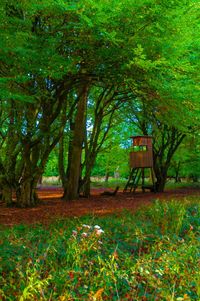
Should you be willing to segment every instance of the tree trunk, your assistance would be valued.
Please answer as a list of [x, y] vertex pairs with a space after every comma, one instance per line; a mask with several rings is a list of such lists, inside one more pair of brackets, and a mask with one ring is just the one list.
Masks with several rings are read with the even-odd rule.
[[[42, 174], [41, 170], [36, 171], [36, 167], [32, 166], [32, 162], [27, 163], [29, 162], [28, 161], [27, 159], [21, 174], [21, 178], [19, 180], [16, 190], [16, 192], [17, 206], [23, 208], [28, 207], [32, 207], [36, 205], [38, 201], [38, 198], [36, 190], [38, 181]], [[28, 157], [27, 155], [26, 160]], [[34, 170], [34, 175], [33, 173]]]
[[82, 190], [83, 194], [84, 197], [88, 197], [90, 196], [90, 192], [91, 180], [90, 181], [92, 169], [94, 165], [96, 157], [96, 153], [89, 153], [88, 156], [87, 160], [86, 158], [85, 170], [85, 174], [83, 180], [78, 184], [80, 184], [79, 191]]
[[109, 176], [109, 172], [107, 171], [105, 175], [105, 182], [108, 182]]
[[154, 167], [153, 167], [156, 179], [155, 186], [156, 193], [157, 192], [163, 192], [165, 187], [165, 184], [167, 180], [167, 170], [165, 164], [164, 165], [163, 161], [161, 157], [158, 158], [158, 156], [156, 160], [154, 158]]
[[13, 205], [12, 194], [12, 187], [8, 186], [10, 185], [4, 184], [1, 190], [2, 197], [1, 195], [2, 202], [3, 201], [4, 201], [8, 207]]
[[28, 207], [32, 207], [36, 205], [38, 201], [38, 199], [36, 189], [37, 181], [31, 177], [27, 177], [29, 178], [23, 179], [21, 180], [19, 186], [16, 191], [17, 205], [19, 207], [23, 208]]
[[62, 199], [64, 200], [67, 200], [68, 196], [67, 190], [68, 190], [67, 180], [63, 182], [62, 181], [63, 193]]
[[79, 99], [77, 106], [77, 111], [75, 119], [74, 131], [73, 136], [72, 142], [71, 157], [71, 162], [70, 162], [68, 171], [67, 180], [66, 190], [64, 194], [64, 196], [66, 200], [70, 200], [77, 199], [78, 197], [78, 192], [80, 175], [81, 167], [81, 162], [82, 148], [84, 137], [85, 128], [86, 114], [86, 110], [88, 91], [88, 85], [85, 85], [81, 90], [80, 92]]
[[183, 134], [173, 127], [169, 129], [165, 124], [164, 127], [162, 134], [161, 145], [157, 145], [156, 149], [154, 144], [154, 171], [157, 179], [156, 186], [156, 191], [161, 192], [165, 191], [164, 190], [167, 179], [167, 175], [170, 164], [174, 154], [179, 146], [183, 140], [185, 136], [185, 134]]
[[155, 183], [156, 188], [156, 192], [163, 192], [164, 190], [167, 179], [167, 174], [169, 166], [163, 165], [165, 166], [161, 165], [163, 166], [158, 165], [158, 161], [156, 165], [154, 165], [154, 170], [156, 178], [156, 185]]
[[90, 192], [91, 186], [90, 175], [87, 179], [86, 177], [86, 181], [84, 185], [84, 189], [83, 193], [84, 197], [89, 197], [90, 196]]
[[68, 162], [66, 173], [65, 171], [64, 162], [64, 135], [62, 138], [59, 147], [59, 171], [62, 183], [62, 185], [64, 192], [62, 198], [62, 199], [67, 200], [68, 198], [68, 185], [69, 171], [71, 170], [71, 166], [73, 155], [73, 142], [75, 125], [72, 119], [69, 120], [70, 128], [69, 142], [68, 149], [68, 158], [67, 162]]
[[67, 195], [66, 194], [67, 189], [66, 185], [67, 181], [66, 183], [66, 178], [64, 166], [64, 133], [60, 139], [59, 144], [59, 151], [58, 162], [59, 174], [61, 181], [64, 192], [63, 196], [61, 197], [64, 199], [66, 199]]
[[181, 179], [179, 175], [180, 171], [180, 167], [181, 165], [180, 160], [176, 166], [174, 166], [175, 174], [175, 183], [180, 183], [181, 181]]
[[163, 177], [165, 176], [158, 178], [157, 177], [156, 188], [156, 192], [163, 192], [165, 187], [167, 177]]
[[83, 177], [85, 178], [81, 181], [79, 189], [79, 195], [82, 191], [84, 197], [89, 197], [90, 195], [90, 185], [91, 183], [90, 178], [90, 174], [92, 173], [88, 173]]

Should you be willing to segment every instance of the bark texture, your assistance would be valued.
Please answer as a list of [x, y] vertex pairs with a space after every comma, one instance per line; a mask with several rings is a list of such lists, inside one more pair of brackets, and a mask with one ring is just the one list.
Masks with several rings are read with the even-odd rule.
[[77, 106], [77, 110], [74, 123], [74, 128], [71, 143], [70, 155], [67, 176], [67, 181], [64, 194], [64, 199], [69, 200], [77, 199], [78, 198], [78, 194], [79, 182], [81, 170], [81, 159], [83, 143], [85, 130], [86, 115], [87, 99], [88, 94], [89, 86], [90, 85], [86, 84], [80, 89], [79, 94], [79, 98]]

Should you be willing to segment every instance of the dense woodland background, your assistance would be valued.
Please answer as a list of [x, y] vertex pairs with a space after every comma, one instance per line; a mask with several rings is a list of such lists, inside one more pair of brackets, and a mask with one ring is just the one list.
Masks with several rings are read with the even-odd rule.
[[133, 135], [152, 135], [154, 140], [154, 168], [157, 179], [157, 191], [163, 191], [168, 176], [174, 177], [177, 182], [182, 176], [197, 182], [200, 176], [200, 92], [199, 83], [200, 45], [199, 2], [195, 0], [142, 0], [138, 1], [126, 0], [92, 0], [68, 1], [60, 0], [26, 1], [2, 0], [0, 6], [1, 47], [0, 60], [0, 184], [1, 198], [11, 206], [13, 193], [16, 193], [17, 205], [21, 207], [34, 206], [37, 201], [36, 186], [42, 175], [49, 176], [60, 176], [64, 192], [64, 200], [76, 199], [81, 190], [85, 196], [89, 196], [91, 176], [111, 176], [117, 173], [124, 178], [129, 175], [128, 156], [131, 146], [129, 137]]
[[[12, 301], [53, 300], [67, 301], [71, 300], [104, 301], [108, 300], [163, 301], [200, 301], [199, 251], [200, 221], [199, 183], [200, 175], [200, 45], [200, 0], [0, 0], [0, 227], [0, 300]], [[129, 162], [129, 153], [132, 149], [130, 136], [149, 135], [153, 137], [153, 153], [157, 192], [163, 192], [168, 179], [193, 187], [159, 193], [127, 193], [95, 195], [93, 190], [90, 198], [78, 199], [80, 195], [89, 197], [94, 178], [107, 180], [111, 177], [116, 177], [112, 188], [126, 183], [130, 173]], [[58, 177], [63, 188], [41, 187], [41, 178]], [[32, 207], [37, 204], [37, 208], [6, 208], [11, 206]]]

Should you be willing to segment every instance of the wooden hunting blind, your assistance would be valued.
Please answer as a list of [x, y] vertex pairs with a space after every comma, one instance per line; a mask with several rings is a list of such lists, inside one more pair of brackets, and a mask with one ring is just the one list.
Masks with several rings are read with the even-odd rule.
[[[130, 155], [130, 159], [129, 163], [131, 169], [128, 181], [124, 189], [125, 193], [129, 187], [131, 193], [132, 189], [134, 193], [136, 189], [139, 185], [140, 177], [142, 180], [141, 186], [144, 193], [145, 189], [150, 189], [151, 191], [155, 191], [155, 183], [153, 167], [153, 156], [152, 141], [152, 137], [150, 136], [133, 136], [131, 137], [133, 141], [131, 150]], [[144, 180], [145, 182], [145, 169], [150, 169], [150, 176], [152, 181], [152, 185], [145, 185]]]
[[130, 153], [130, 167], [133, 168], [149, 168], [153, 167], [153, 160], [152, 141], [152, 137], [148, 136], [132, 136], [133, 142], [132, 150]]

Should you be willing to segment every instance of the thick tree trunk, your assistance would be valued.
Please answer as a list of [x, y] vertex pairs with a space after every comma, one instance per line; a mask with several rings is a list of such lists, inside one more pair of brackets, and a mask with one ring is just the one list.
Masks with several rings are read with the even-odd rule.
[[84, 177], [84, 178], [79, 185], [80, 185], [79, 188], [79, 194], [81, 194], [82, 193], [84, 197], [89, 197], [90, 195], [90, 183], [91, 185], [90, 176], [90, 172], [88, 175], [87, 173]]
[[64, 196], [66, 200], [70, 200], [77, 199], [78, 197], [78, 193], [79, 183], [81, 168], [81, 162], [82, 148], [84, 137], [85, 128], [86, 114], [86, 110], [88, 91], [88, 85], [85, 85], [81, 90], [80, 92], [79, 99], [77, 107], [77, 111], [75, 119], [74, 131], [73, 136], [71, 148], [71, 161], [69, 165], [67, 179], [66, 192], [65, 190]]
[[167, 178], [165, 177], [159, 177], [158, 179], [157, 177], [156, 187], [156, 191], [159, 192], [163, 192], [164, 190]]
[[154, 171], [156, 179], [155, 188], [156, 188], [156, 192], [163, 192], [164, 190], [167, 179], [167, 176], [168, 166], [163, 163], [161, 159], [162, 158], [156, 158], [158, 159], [154, 161]]
[[165, 164], [167, 165], [161, 165], [161, 162], [159, 165], [159, 162], [156, 162], [155, 166], [154, 164], [154, 170], [156, 178], [156, 182], [155, 184], [157, 193], [158, 192], [163, 192], [164, 190], [167, 179], [167, 174], [169, 166], [169, 165]]
[[32, 207], [36, 205], [38, 201], [37, 193], [36, 190], [38, 181], [42, 174], [42, 171], [37, 171], [36, 166], [32, 166], [33, 163], [30, 161], [28, 164], [28, 156], [26, 156], [26, 162], [22, 171], [21, 177], [18, 183], [16, 190], [16, 194], [17, 206], [23, 208], [28, 207]]
[[5, 186], [4, 184], [1, 190], [1, 197], [2, 201], [4, 201], [8, 207], [13, 205], [12, 194], [12, 187], [8, 186], [10, 185], [5, 184]]
[[91, 180], [90, 181], [92, 169], [94, 165], [96, 157], [96, 153], [91, 154], [90, 152], [86, 161], [85, 170], [85, 174], [83, 180], [78, 184], [80, 184], [79, 191], [82, 190], [83, 194], [84, 197], [88, 197], [90, 196]]
[[30, 177], [23, 180], [24, 179], [22, 179], [16, 191], [17, 205], [17, 206], [22, 208], [27, 207], [32, 207], [36, 205], [38, 201], [38, 199], [36, 189], [37, 181], [34, 179]]

